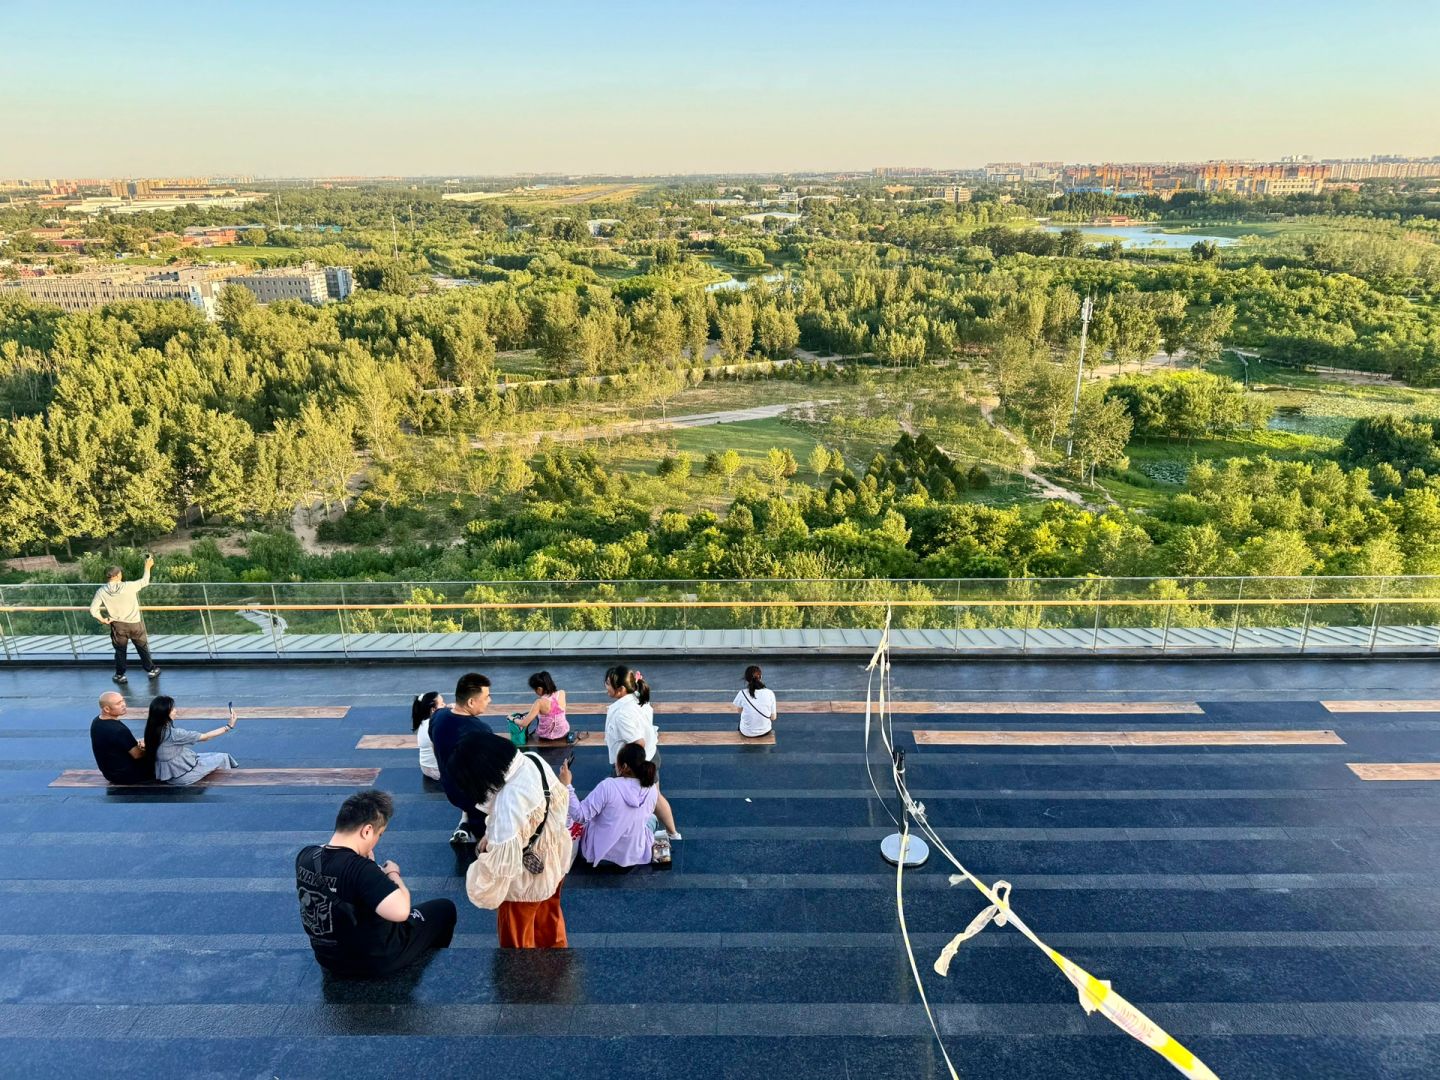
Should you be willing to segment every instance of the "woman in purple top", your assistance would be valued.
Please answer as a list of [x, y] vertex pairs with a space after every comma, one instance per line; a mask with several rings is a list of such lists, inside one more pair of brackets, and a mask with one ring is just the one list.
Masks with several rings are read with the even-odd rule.
[[592, 865], [607, 863], [624, 868], [651, 863], [655, 840], [652, 824], [658, 792], [655, 764], [645, 759], [643, 745], [629, 743], [619, 751], [616, 763], [617, 775], [602, 780], [582, 802], [575, 794], [568, 761], [557, 776], [570, 790], [569, 823], [584, 825], [579, 852]]

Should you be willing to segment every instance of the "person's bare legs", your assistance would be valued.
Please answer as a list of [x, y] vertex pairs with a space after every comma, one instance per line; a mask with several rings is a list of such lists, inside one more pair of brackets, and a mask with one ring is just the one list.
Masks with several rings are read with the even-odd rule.
[[681, 835], [676, 825], [670, 805], [663, 794], [657, 793], [655, 812], [657, 818], [672, 839], [680, 839]]

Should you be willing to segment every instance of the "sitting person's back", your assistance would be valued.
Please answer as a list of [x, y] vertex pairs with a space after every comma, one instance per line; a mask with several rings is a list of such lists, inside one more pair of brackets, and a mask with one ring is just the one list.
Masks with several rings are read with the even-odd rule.
[[153, 781], [155, 776], [153, 763], [145, 757], [143, 743], [138, 742], [128, 727], [121, 719], [127, 713], [127, 706], [122, 695], [109, 691], [99, 698], [99, 714], [92, 721], [90, 732], [92, 751], [97, 767], [107, 780], [116, 784], [135, 784]]
[[604, 862], [624, 867], [651, 863], [654, 840], [652, 822], [659, 794], [655, 764], [646, 760], [643, 744], [629, 743], [620, 749], [616, 763], [617, 775], [602, 780], [582, 802], [575, 795], [568, 763], [560, 770], [559, 779], [570, 788], [569, 822], [584, 825], [580, 840], [580, 854], [592, 866]]
[[437, 691], [431, 691], [417, 696], [412, 705], [412, 730], [416, 736], [419, 764], [422, 774], [429, 778], [437, 781], [441, 779], [438, 762], [429, 730], [433, 716], [440, 710], [447, 708], [443, 696]]
[[330, 843], [303, 848], [296, 857], [296, 884], [302, 922], [320, 966], [340, 976], [377, 976], [396, 971], [421, 958], [431, 948], [445, 948], [450, 944], [457, 916], [454, 904], [445, 898], [414, 904], [394, 862], [376, 863], [373, 851], [393, 815], [393, 802], [385, 792], [365, 790], [349, 797], [341, 807]]

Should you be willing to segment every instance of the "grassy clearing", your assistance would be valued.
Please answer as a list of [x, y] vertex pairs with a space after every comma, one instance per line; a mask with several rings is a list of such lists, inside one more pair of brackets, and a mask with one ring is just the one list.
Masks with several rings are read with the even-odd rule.
[[[1277, 410], [1270, 424], [1273, 430], [1342, 439], [1356, 419], [1394, 413], [1410, 416], [1440, 416], [1440, 391], [1415, 389], [1393, 381], [1365, 382], [1340, 381], [1334, 377], [1251, 359], [1251, 390], [1262, 395]], [[1237, 359], [1228, 356], [1210, 369], [1237, 379], [1243, 378], [1243, 370]]]
[[542, 378], [548, 375], [545, 361], [539, 357], [536, 349], [498, 352], [496, 356], [496, 369], [507, 375], [529, 378]]
[[1253, 222], [1247, 223], [1205, 225], [1201, 224], [1187, 224], [1183, 226], [1161, 225], [1161, 231], [1172, 234], [1193, 235], [1206, 235], [1237, 239], [1252, 236], [1266, 238], [1302, 231], [1319, 231], [1312, 227], [1308, 228], [1298, 223], [1274, 222]]
[[1097, 476], [1097, 483], [1124, 507], [1152, 511], [1171, 496], [1182, 491], [1190, 469], [1198, 461], [1208, 461], [1219, 465], [1232, 458], [1267, 456], [1277, 459], [1300, 460], [1332, 454], [1338, 446], [1338, 439], [1313, 434], [1274, 430], [1241, 433], [1232, 439], [1198, 439], [1189, 443], [1179, 440], [1134, 441], [1126, 450], [1131, 466], [1126, 474]]
[[500, 201], [518, 206], [539, 206], [570, 205], [612, 201], [628, 201], [649, 190], [652, 184], [611, 184], [559, 185], [554, 187], [517, 189], [503, 192], [479, 192], [447, 193], [441, 197], [448, 201], [465, 202]]
[[202, 253], [219, 261], [230, 261], [253, 262], [268, 258], [287, 257], [299, 254], [299, 249], [284, 247], [237, 245], [197, 249]]

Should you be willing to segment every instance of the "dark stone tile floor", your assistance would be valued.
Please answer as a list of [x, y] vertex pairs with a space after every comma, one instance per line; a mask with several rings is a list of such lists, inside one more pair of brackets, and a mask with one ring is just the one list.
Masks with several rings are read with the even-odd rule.
[[[460, 861], [445, 842], [455, 815], [406, 751], [357, 751], [360, 734], [407, 730], [405, 703], [415, 690], [452, 685], [458, 666], [384, 665], [167, 669], [161, 682], [185, 704], [352, 704], [344, 720], [247, 719], [225, 747], [253, 767], [377, 765], [400, 810], [381, 852], [400, 863], [418, 896], [451, 896], [462, 908], [456, 946], [401, 977], [367, 984], [327, 980], [313, 963], [299, 927], [288, 867], [298, 846], [326, 835], [343, 790], [290, 788], [115, 792], [47, 787], [62, 768], [89, 767], [86, 728], [105, 678], [97, 669], [0, 669], [0, 950], [0, 1074], [105, 1077], [546, 1077], [944, 1077], [899, 939], [892, 872], [877, 855], [891, 821], [870, 790], [855, 714], [782, 714], [786, 698], [856, 699], [865, 691], [858, 664], [784, 661], [770, 673], [783, 705], [776, 747], [669, 747], [661, 776], [685, 831], [671, 871], [614, 877], [575, 873], [564, 901], [574, 948], [549, 955], [495, 950], [493, 916], [464, 902]], [[1042, 936], [1146, 1010], [1225, 1078], [1434, 1078], [1440, 1067], [1440, 784], [1359, 782], [1346, 761], [1440, 760], [1440, 714], [1328, 714], [1320, 697], [1430, 697], [1427, 666], [1394, 662], [932, 664], [896, 661], [896, 688], [914, 699], [1198, 699], [1205, 715], [902, 716], [896, 726], [914, 789], [956, 853], [981, 876], [1011, 880], [1016, 907]], [[936, 952], [984, 904], [974, 890], [947, 886], [948, 868], [935, 860], [907, 877], [906, 915], [938, 1022], [961, 1075], [1128, 1079], [1177, 1075], [1158, 1057], [1083, 1010], [1055, 967], [1011, 930], [993, 928], [963, 947], [947, 980], [929, 971]], [[1046, 729], [1334, 728], [1344, 747], [915, 747], [915, 727]], [[733, 693], [730, 665], [644, 664], [662, 696], [716, 701]], [[555, 663], [550, 668], [589, 695], [593, 665]], [[582, 751], [576, 765], [582, 791], [601, 777], [603, 756]], [[725, 715], [669, 717], [669, 727], [723, 729], [732, 721]], [[495, 666], [498, 694], [516, 700], [524, 670]], [[137, 722], [150, 688], [130, 686]]]

